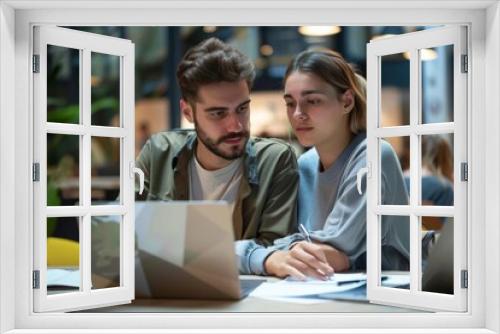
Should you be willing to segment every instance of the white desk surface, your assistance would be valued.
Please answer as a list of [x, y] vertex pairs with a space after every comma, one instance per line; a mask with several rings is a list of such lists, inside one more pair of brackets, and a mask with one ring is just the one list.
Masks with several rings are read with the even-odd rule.
[[[281, 313], [285, 312], [312, 313], [410, 313], [423, 312], [413, 309], [379, 305], [363, 301], [330, 300], [323, 303], [303, 304], [272, 300], [263, 299], [250, 296], [238, 301], [201, 300], [163, 299], [136, 299], [130, 304], [102, 308], [98, 308], [82, 312], [103, 313], [217, 313], [221, 312], [234, 313], [244, 312], [255, 313]], [[268, 277], [268, 281], [278, 280], [276, 278]], [[253, 276], [242, 276], [242, 278], [248, 279]]]

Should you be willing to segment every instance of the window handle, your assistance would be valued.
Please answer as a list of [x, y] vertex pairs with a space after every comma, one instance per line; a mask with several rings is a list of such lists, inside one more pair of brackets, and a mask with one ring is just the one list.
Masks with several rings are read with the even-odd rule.
[[142, 194], [144, 189], [144, 172], [139, 168], [135, 167], [135, 163], [133, 162], [134, 161], [130, 162], [130, 176], [133, 180], [135, 176], [135, 174], [138, 174], [139, 178], [139, 194]]
[[359, 194], [361, 195], [363, 194], [361, 186], [362, 186], [362, 178], [365, 173], [367, 175], [367, 179], [369, 177], [371, 177], [371, 165], [369, 162], [367, 167], [365, 167], [361, 168], [357, 173], [357, 189]]

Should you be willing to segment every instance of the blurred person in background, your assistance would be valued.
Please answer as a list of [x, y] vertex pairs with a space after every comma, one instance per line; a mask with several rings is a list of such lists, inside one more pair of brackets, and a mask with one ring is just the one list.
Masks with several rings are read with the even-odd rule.
[[[422, 196], [422, 205], [443, 206], [454, 206], [453, 173], [453, 154], [451, 146], [448, 139], [440, 135], [428, 135], [422, 137], [422, 174], [421, 178]], [[440, 230], [443, 224], [448, 219], [445, 217], [423, 217], [422, 220], [423, 227], [428, 230]], [[409, 169], [404, 172], [405, 178], [405, 184], [409, 194], [410, 188], [410, 184]]]

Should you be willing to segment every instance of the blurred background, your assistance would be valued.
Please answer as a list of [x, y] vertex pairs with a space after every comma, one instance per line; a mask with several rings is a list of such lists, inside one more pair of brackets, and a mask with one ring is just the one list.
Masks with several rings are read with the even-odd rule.
[[[327, 48], [340, 52], [363, 77], [366, 73], [366, 46], [370, 40], [427, 29], [432, 27], [371, 26], [267, 27], [192, 26], [188, 27], [68, 27], [73, 29], [132, 40], [135, 45], [135, 150], [136, 156], [151, 134], [174, 128], [191, 126], [180, 117], [179, 102], [180, 95], [175, 76], [177, 64], [186, 50], [204, 39], [214, 36], [233, 45], [251, 58], [256, 65], [257, 74], [251, 97], [251, 134], [256, 136], [281, 138], [293, 144], [299, 155], [304, 149], [295, 141], [287, 120], [282, 88], [282, 80], [288, 63], [298, 53], [309, 48]], [[48, 104], [47, 121], [78, 124], [80, 120], [79, 106], [80, 90], [79, 83], [80, 63], [79, 50], [48, 46]], [[422, 70], [421, 123], [453, 122], [453, 47], [445, 47], [421, 50]], [[72, 135], [49, 134], [47, 138], [48, 188], [48, 205], [78, 205], [80, 192], [79, 179], [79, 137]], [[120, 126], [120, 60], [115, 56], [92, 53], [91, 104], [91, 125]], [[381, 126], [409, 125], [409, 54], [399, 54], [381, 58], [382, 98]], [[120, 168], [120, 140], [93, 136], [91, 155], [92, 177], [92, 204], [115, 200], [119, 194]], [[426, 139], [429, 149], [422, 152], [422, 167], [449, 180], [449, 166], [443, 169], [434, 165], [448, 163], [453, 150], [453, 135], [444, 135]], [[68, 228], [72, 223], [61, 218], [47, 221], [48, 235], [74, 240], [78, 240], [77, 219], [68, 217], [74, 220], [75, 228]], [[388, 138], [398, 155], [403, 170], [409, 170], [409, 137]], [[437, 153], [430, 148], [441, 147]]]

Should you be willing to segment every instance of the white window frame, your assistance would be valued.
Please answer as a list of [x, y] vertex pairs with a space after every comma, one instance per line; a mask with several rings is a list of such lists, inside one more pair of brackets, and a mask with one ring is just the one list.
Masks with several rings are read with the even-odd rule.
[[[134, 258], [134, 174], [132, 170], [134, 162], [135, 112], [134, 103], [134, 45], [127, 40], [52, 26], [36, 26], [34, 30], [34, 52], [39, 58], [39, 73], [33, 74], [34, 99], [33, 97], [34, 141], [33, 145], [34, 163], [39, 163], [39, 180], [33, 184], [34, 198], [34, 268], [39, 274], [39, 287], [34, 290], [34, 312], [81, 310], [88, 308], [128, 303], [134, 298], [134, 262], [129, 260]], [[47, 289], [47, 233], [46, 222], [48, 217], [72, 217], [77, 216], [79, 223], [79, 259], [80, 287], [78, 291], [49, 295]], [[48, 45], [78, 50], [80, 71], [78, 80], [79, 94], [79, 124], [71, 124], [47, 122], [47, 53]], [[47, 206], [47, 134], [79, 135], [79, 205], [69, 206]], [[113, 216], [119, 216], [119, 273], [120, 283], [118, 287], [99, 289], [92, 289], [91, 228], [92, 216]], [[120, 124], [116, 126], [94, 126], [91, 121], [91, 62], [92, 52], [118, 57], [119, 65], [119, 116]], [[112, 205], [93, 205], [91, 199], [91, 140], [95, 137], [119, 139], [120, 143], [120, 167], [119, 172], [120, 202]]]
[[[468, 182], [461, 179], [461, 163], [467, 163], [467, 129], [466, 125], [467, 107], [467, 79], [470, 72], [462, 73], [462, 55], [467, 55], [467, 30], [465, 26], [444, 26], [373, 41], [367, 47], [367, 164], [372, 168], [367, 184], [367, 296], [370, 301], [383, 304], [412, 306], [426, 310], [444, 310], [464, 312], [467, 308], [467, 289], [461, 287], [461, 270], [467, 270], [467, 247], [466, 239], [467, 217], [467, 194]], [[444, 294], [422, 291], [421, 216], [454, 217], [453, 226], [453, 294]], [[440, 123], [422, 123], [422, 91], [420, 50], [447, 45], [453, 46], [453, 114], [453, 121]], [[454, 170], [454, 206], [425, 206], [421, 204], [422, 185], [421, 137], [427, 134], [453, 134], [454, 138], [453, 154]], [[410, 289], [402, 289], [380, 286], [381, 268], [381, 219], [382, 215], [398, 215], [408, 217], [408, 221], [400, 222], [409, 224], [410, 254]], [[410, 116], [408, 125], [384, 127], [380, 124], [382, 108], [381, 93], [382, 57], [399, 54], [404, 52], [410, 53], [409, 71], [410, 83]], [[410, 200], [408, 205], [382, 205], [381, 155], [380, 141], [385, 138], [408, 136], [410, 140]]]
[[[498, 112], [500, 105], [500, 8], [498, 1], [352, 1], [292, 1], [272, 0], [259, 2], [242, 0], [237, 2], [215, 1], [206, 2], [187, 0], [182, 2], [132, 1], [26, 1], [5, 0], [0, 3], [0, 215], [0, 333], [36, 333], [58, 328], [67, 328], [59, 332], [74, 332], [68, 328], [78, 328], [80, 333], [111, 333], [105, 328], [134, 328], [128, 333], [143, 332], [142, 327], [170, 329], [181, 328], [208, 328], [207, 332], [223, 332], [220, 327], [249, 328], [256, 332], [270, 332], [259, 327], [284, 332], [313, 332], [314, 327], [320, 332], [345, 332], [347, 328], [357, 328], [360, 332], [387, 333], [389, 326], [395, 332], [430, 333], [454, 333], [461, 332], [500, 333], [500, 291], [499, 230], [500, 212], [500, 180], [499, 175], [500, 119]], [[471, 83], [468, 121], [470, 176], [468, 248], [470, 263], [468, 313], [402, 314], [143, 314], [33, 314], [30, 281], [32, 235], [31, 231], [32, 213], [24, 201], [32, 195], [31, 168], [33, 125], [31, 116], [30, 33], [33, 24], [82, 25], [296, 25], [304, 24], [326, 25], [334, 23], [340, 25], [397, 25], [468, 24], [471, 30]], [[85, 331], [91, 325], [95, 328]]]

